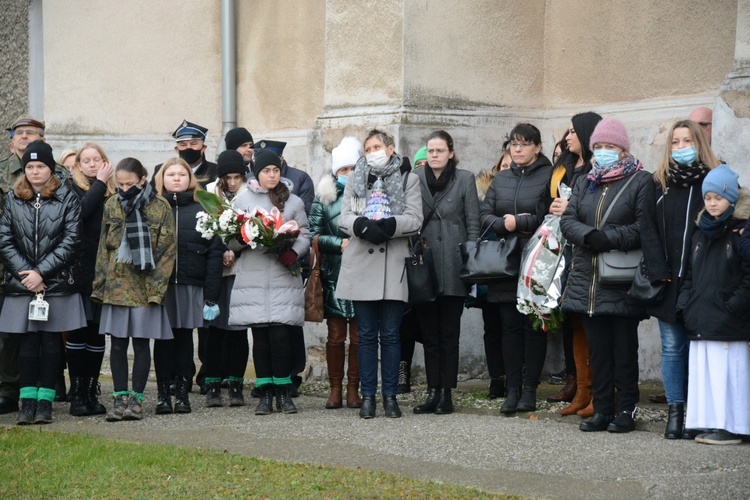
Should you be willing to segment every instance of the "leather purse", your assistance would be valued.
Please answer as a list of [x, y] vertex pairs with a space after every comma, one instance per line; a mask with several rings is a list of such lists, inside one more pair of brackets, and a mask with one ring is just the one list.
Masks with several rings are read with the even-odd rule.
[[419, 304], [432, 302], [437, 298], [439, 291], [439, 284], [433, 258], [432, 251], [423, 238], [419, 238], [415, 244], [411, 245], [411, 254], [405, 258], [405, 266], [404, 271], [406, 275], [410, 304]]
[[666, 288], [666, 284], [662, 282], [652, 283], [649, 277], [647, 269], [643, 260], [641, 260], [635, 273], [632, 284], [628, 292], [628, 296], [638, 302], [643, 304], [650, 305], [657, 304], [663, 300]]
[[319, 235], [316, 235], [312, 241], [312, 248], [310, 256], [310, 273], [306, 283], [304, 292], [305, 304], [305, 321], [314, 322], [322, 322], [324, 318], [324, 302], [321, 275], [320, 269], [318, 241]]
[[489, 230], [489, 226], [478, 239], [464, 242], [459, 245], [460, 252], [463, 265], [459, 273], [460, 279], [468, 284], [485, 284], [497, 281], [517, 278], [520, 272], [521, 248], [518, 237], [514, 233], [498, 240], [483, 240], [484, 235]]

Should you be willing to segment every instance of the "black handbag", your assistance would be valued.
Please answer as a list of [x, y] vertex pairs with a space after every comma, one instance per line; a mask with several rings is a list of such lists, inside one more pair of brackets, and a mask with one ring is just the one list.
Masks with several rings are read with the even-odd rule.
[[408, 290], [408, 300], [410, 304], [419, 304], [432, 302], [437, 298], [439, 291], [439, 284], [435, 267], [431, 248], [427, 246], [424, 238], [419, 238], [415, 243], [411, 245], [411, 255], [405, 258], [405, 266], [404, 271], [406, 275]]
[[[598, 281], [602, 284], [624, 285], [632, 282], [636, 271], [642, 258], [642, 249], [634, 249], [627, 251], [614, 250], [607, 252], [602, 252], [598, 254], [597, 263]], [[634, 179], [636, 175], [632, 175], [617, 193], [610, 204], [599, 224], [599, 228], [603, 227], [606, 220], [620, 196]]]
[[635, 273], [632, 284], [628, 292], [629, 297], [640, 303], [648, 305], [657, 304], [663, 300], [666, 288], [666, 284], [662, 282], [653, 284], [650, 279], [644, 262], [642, 259]]
[[463, 265], [459, 273], [460, 279], [468, 284], [485, 284], [498, 281], [517, 278], [520, 270], [521, 246], [518, 237], [514, 234], [495, 240], [483, 240], [484, 234], [489, 230], [489, 226], [478, 239], [464, 242], [459, 245]]

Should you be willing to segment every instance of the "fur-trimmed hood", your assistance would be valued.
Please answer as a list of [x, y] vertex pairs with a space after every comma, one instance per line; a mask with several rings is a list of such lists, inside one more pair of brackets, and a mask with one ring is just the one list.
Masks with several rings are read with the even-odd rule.
[[317, 186], [317, 194], [321, 203], [325, 205], [329, 205], [336, 201], [340, 194], [339, 190], [336, 183], [336, 180], [331, 174], [324, 173]]
[[476, 184], [478, 197], [480, 204], [484, 202], [486, 194], [495, 176], [491, 171], [487, 170], [481, 170], [476, 176]]
[[[735, 210], [732, 216], [732, 219], [736, 219], [740, 221], [745, 221], [750, 219], [750, 190], [742, 188], [739, 191], [738, 201], [735, 204]], [[705, 207], [699, 211], [695, 221], [696, 225], [699, 225], [701, 217], [705, 211]]]

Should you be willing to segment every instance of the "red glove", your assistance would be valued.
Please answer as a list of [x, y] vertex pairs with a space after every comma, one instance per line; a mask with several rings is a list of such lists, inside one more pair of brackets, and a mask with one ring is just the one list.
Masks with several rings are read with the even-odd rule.
[[279, 258], [279, 262], [284, 266], [288, 267], [294, 264], [297, 260], [297, 254], [294, 250], [290, 249], [282, 254]]

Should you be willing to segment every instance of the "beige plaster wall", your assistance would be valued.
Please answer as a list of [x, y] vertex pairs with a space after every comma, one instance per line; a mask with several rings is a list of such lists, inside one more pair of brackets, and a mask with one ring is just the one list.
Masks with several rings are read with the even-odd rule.
[[435, 104], [446, 108], [473, 105], [528, 107], [538, 106], [542, 99], [544, 80], [544, 0], [513, 1], [479, 0], [459, 3], [428, 0], [406, 0], [404, 15], [404, 67], [407, 104]]
[[410, 4], [410, 0], [385, 0], [374, 2], [352, 2], [348, 0], [327, 0], [325, 24], [325, 106], [338, 107], [399, 104], [403, 101], [404, 64], [403, 29], [404, 3]]
[[61, 2], [44, 2], [45, 86], [45, 114], [49, 132], [59, 134], [170, 134], [184, 118], [207, 127], [218, 135], [221, 125], [220, 2], [199, 0], [164, 1], [138, 0], [115, 2], [100, 0], [76, 0]]
[[237, 2], [237, 79], [238, 123], [252, 131], [288, 129], [311, 128], [323, 105], [326, 15], [325, 0], [244, 0]]
[[724, 77], [732, 69], [738, 0], [677, 0], [666, 2], [647, 0], [618, 1], [584, 0], [569, 1], [546, 0], [545, 87], [544, 107], [549, 108], [583, 104], [613, 103], [674, 96], [716, 93]]

